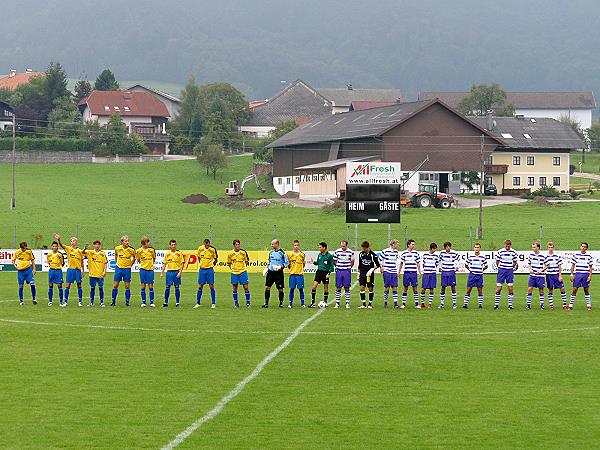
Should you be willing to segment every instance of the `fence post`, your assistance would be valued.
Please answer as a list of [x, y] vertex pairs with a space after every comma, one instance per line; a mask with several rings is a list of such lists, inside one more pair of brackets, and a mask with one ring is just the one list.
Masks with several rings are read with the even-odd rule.
[[13, 249], [16, 249], [17, 247], [17, 226], [18, 225], [14, 224], [13, 242]]
[[213, 239], [212, 236], [212, 224], [210, 224], [209, 227], [209, 239], [211, 242], [211, 244]]
[[405, 237], [404, 236], [404, 241], [403, 245], [405, 245], [408, 239], [408, 227], [409, 226], [405, 225], [404, 235]]
[[470, 251], [473, 247], [473, 229], [472, 225], [468, 228], [470, 228], [470, 245], [469, 249]]
[[544, 226], [540, 225], [540, 230], [539, 234], [540, 236], [539, 240], [540, 244], [540, 246], [543, 241], [543, 227]]
[[277, 228], [276, 224], [274, 224], [273, 233], [274, 233], [273, 235], [274, 239], [277, 239]]
[[153, 245], [156, 245], [156, 229], [154, 223], [152, 226], [152, 241]]
[[75, 235], [75, 237], [78, 239], [79, 238], [78, 233], [78, 224], [76, 224]]
[[391, 227], [391, 223], [388, 223], [388, 244], [390, 240], [391, 242], [392, 236]]
[[358, 223], [356, 223], [355, 226], [355, 247], [354, 245], [355, 252], [358, 248]]
[[351, 232], [350, 229], [350, 225], [347, 225], [347, 239], [346, 239], [349, 244], [350, 241]]

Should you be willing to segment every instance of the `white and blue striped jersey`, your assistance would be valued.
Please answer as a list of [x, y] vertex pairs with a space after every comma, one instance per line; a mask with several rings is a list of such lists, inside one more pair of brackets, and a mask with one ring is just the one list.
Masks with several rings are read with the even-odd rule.
[[546, 255], [545, 260], [545, 264], [547, 268], [546, 274], [552, 275], [556, 275], [560, 273], [562, 266], [562, 262], [563, 260], [561, 256], [555, 253]]
[[545, 266], [545, 256], [540, 253], [536, 254], [535, 252], [531, 252], [528, 257], [528, 262], [530, 266], [530, 275], [537, 277], [544, 277], [544, 273], [540, 273], [538, 274], [534, 272], [543, 270]]
[[418, 265], [420, 261], [419, 253], [415, 250], [409, 251], [411, 250], [404, 250], [400, 255], [400, 259], [403, 264], [403, 268], [404, 272], [417, 272]]
[[484, 271], [487, 266], [487, 259], [485, 255], [479, 254], [480, 255], [473, 254], [469, 254], [466, 260], [466, 264], [469, 272], [475, 275], [482, 275]]
[[586, 253], [585, 254], [580, 252], [573, 255], [572, 262], [575, 266], [575, 273], [588, 273], [590, 268], [593, 264], [593, 258], [590, 254]]
[[399, 250], [388, 247], [381, 251], [379, 255], [379, 261], [384, 272], [391, 273], [397, 273], [398, 269]]
[[508, 250], [505, 247], [497, 251], [496, 260], [498, 269], [514, 269], [514, 265], [518, 260], [518, 255], [516, 251], [512, 248]]
[[439, 253], [439, 257], [440, 261], [441, 269], [442, 272], [456, 272], [457, 263], [459, 259], [459, 254], [452, 250], [448, 251], [444, 250]]
[[439, 256], [435, 253], [426, 253], [422, 255], [423, 269], [423, 273], [431, 274], [432, 273], [436, 273], [440, 260]]
[[339, 248], [333, 252], [333, 257], [335, 264], [336, 270], [347, 270], [352, 268], [352, 260], [354, 256], [354, 252], [349, 248], [345, 250]]

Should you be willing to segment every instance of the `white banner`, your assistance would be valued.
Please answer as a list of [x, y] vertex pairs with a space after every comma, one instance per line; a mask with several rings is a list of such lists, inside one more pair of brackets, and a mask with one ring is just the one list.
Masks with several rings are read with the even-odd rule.
[[[0, 249], [0, 271], [16, 271], [11, 261], [15, 249]], [[35, 258], [36, 265], [43, 273], [49, 270], [46, 259], [46, 255], [52, 250], [33, 250]], [[531, 251], [516, 251], [519, 257], [517, 273], [529, 273], [527, 259]], [[563, 273], [569, 273], [571, 269], [571, 259], [574, 253], [578, 253], [578, 251], [557, 251], [556, 253], [562, 257], [563, 261]], [[485, 273], [497, 273], [495, 258], [497, 251], [483, 251], [481, 252], [488, 260], [488, 267]], [[306, 263], [305, 273], [314, 273], [317, 267], [309, 262], [312, 260], [316, 260], [319, 253], [318, 251], [305, 251]], [[458, 251], [459, 259], [457, 266], [457, 273], [466, 273], [465, 262], [468, 254], [472, 254], [472, 252]], [[593, 273], [600, 273], [600, 251], [587, 251], [593, 258]], [[163, 263], [165, 254], [169, 250], [156, 250], [157, 258], [154, 268], [156, 272], [160, 271]], [[113, 272], [115, 267], [114, 250], [110, 249], [105, 251], [109, 261], [108, 271]], [[226, 257], [227, 251], [220, 250], [219, 253], [221, 255], [220, 262], [223, 263]], [[356, 272], [358, 263], [358, 253], [355, 254], [355, 265], [353, 271]], [[139, 264], [135, 263], [131, 271], [139, 272]], [[65, 264], [62, 271], [66, 271], [66, 255], [62, 254], [65, 256]], [[184, 254], [192, 251], [184, 250]], [[418, 252], [422, 255], [427, 252]]]
[[399, 162], [348, 162], [346, 165], [346, 184], [401, 184], [401, 166]]

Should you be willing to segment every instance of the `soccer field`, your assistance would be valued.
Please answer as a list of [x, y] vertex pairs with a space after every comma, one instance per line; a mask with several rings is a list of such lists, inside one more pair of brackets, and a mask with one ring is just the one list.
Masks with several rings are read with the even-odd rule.
[[[377, 279], [376, 309], [358, 310], [358, 292], [353, 290], [351, 310], [262, 309], [262, 277], [251, 274], [252, 308], [233, 309], [227, 275], [217, 274], [218, 307], [211, 311], [209, 296], [205, 294], [202, 308], [194, 310], [195, 274], [184, 274], [182, 308], [141, 309], [136, 275], [132, 284], [132, 306], [126, 309], [121, 291], [117, 308], [77, 308], [72, 295], [69, 308], [46, 307], [46, 274], [37, 274], [39, 305], [18, 307], [16, 273], [0, 273], [0, 314], [2, 426], [0, 430], [1, 448], [161, 448], [210, 411], [255, 370], [254, 376], [220, 410], [182, 441], [181, 448], [389, 448], [396, 447], [443, 448], [594, 448], [600, 441], [600, 375], [598, 353], [600, 338], [597, 310], [586, 312], [581, 292], [574, 311], [524, 310], [526, 276], [516, 276], [516, 309], [508, 312], [504, 293], [501, 311], [492, 311], [494, 276], [486, 276], [485, 307], [468, 309], [396, 310], [382, 308], [381, 279]], [[259, 363], [283, 343], [285, 347], [260, 370]], [[459, 275], [458, 304], [462, 304], [466, 277]], [[156, 283], [157, 303], [162, 300], [162, 283]]]

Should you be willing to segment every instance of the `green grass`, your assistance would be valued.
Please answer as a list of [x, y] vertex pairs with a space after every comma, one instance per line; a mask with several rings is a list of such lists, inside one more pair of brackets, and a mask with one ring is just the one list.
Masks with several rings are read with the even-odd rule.
[[[214, 203], [199, 205], [182, 203], [181, 199], [190, 194], [203, 193], [212, 199], [223, 198], [228, 180], [242, 177], [251, 171], [251, 156], [229, 157], [229, 167], [218, 174], [216, 182], [194, 161], [118, 164], [62, 165], [19, 165], [17, 171], [17, 209], [12, 211], [8, 209], [11, 181], [11, 165], [0, 164], [0, 247], [13, 247], [13, 226], [17, 225], [17, 241], [26, 240], [33, 248], [49, 244], [55, 231], [67, 236], [75, 234], [77, 228], [82, 241], [102, 240], [106, 247], [113, 246], [123, 234], [129, 234], [135, 243], [144, 234], [149, 235], [157, 248], [167, 247], [169, 238], [177, 238], [180, 248], [194, 248], [207, 236], [212, 225], [214, 243], [220, 249], [230, 248], [232, 238], [240, 238], [246, 249], [263, 249], [268, 247], [276, 224], [276, 232], [286, 248], [293, 239], [300, 238], [305, 249], [314, 248], [322, 238], [333, 245], [350, 235], [350, 242], [354, 241], [354, 226], [346, 226], [344, 212], [325, 212], [320, 209], [306, 209], [282, 205], [274, 205], [261, 208], [246, 207], [233, 209]], [[541, 206], [528, 203], [521, 205], [505, 205], [485, 208], [483, 250], [498, 249], [505, 238], [511, 238], [517, 248], [529, 248], [531, 240], [539, 238], [541, 224], [544, 239], [552, 239], [561, 248], [577, 248], [579, 240], [589, 240], [594, 247], [600, 204], [572, 204]], [[393, 236], [401, 240], [406, 236], [415, 239], [419, 249], [424, 250], [431, 241], [441, 242], [450, 239], [458, 249], [467, 249], [470, 244], [470, 228], [476, 229], [478, 222], [478, 209], [425, 210], [408, 208], [402, 211], [402, 223], [391, 226]], [[359, 240], [369, 239], [375, 248], [384, 248], [388, 233], [386, 224], [359, 224]], [[271, 197], [275, 195], [272, 189], [264, 195], [258, 192], [253, 184], [248, 183], [246, 198]]]
[[[597, 349], [600, 344], [597, 311], [585, 312], [580, 294], [574, 311], [524, 311], [525, 276], [516, 276], [516, 310], [507, 312], [504, 295], [502, 311], [491, 310], [493, 277], [487, 277], [485, 310], [383, 310], [379, 278], [375, 310], [328, 310], [319, 316], [212, 420], [191, 435], [181, 448], [564, 448], [594, 448], [600, 440], [600, 399]], [[0, 339], [2, 351], [0, 403], [3, 411], [1, 448], [159, 448], [208, 411], [315, 310], [259, 309], [262, 277], [251, 275], [254, 309], [233, 310], [226, 275], [217, 276], [218, 309], [192, 309], [196, 279], [192, 274], [184, 276], [182, 309], [140, 309], [135, 276], [133, 306], [124, 308], [121, 292], [118, 308], [78, 308], [72, 303], [67, 309], [16, 304], [16, 274], [0, 274]], [[45, 273], [37, 276], [40, 301], [45, 297]], [[466, 277], [459, 276], [459, 302]], [[353, 292], [353, 307], [358, 301], [357, 292]]]
[[[600, 174], [600, 152], [585, 153], [585, 161], [582, 166], [582, 170], [583, 172]], [[579, 164], [582, 160], [582, 156], [583, 156], [581, 152], [572, 152], [570, 160], [572, 165], [574, 165], [576, 169], [576, 173], [580, 171], [580, 166]]]

